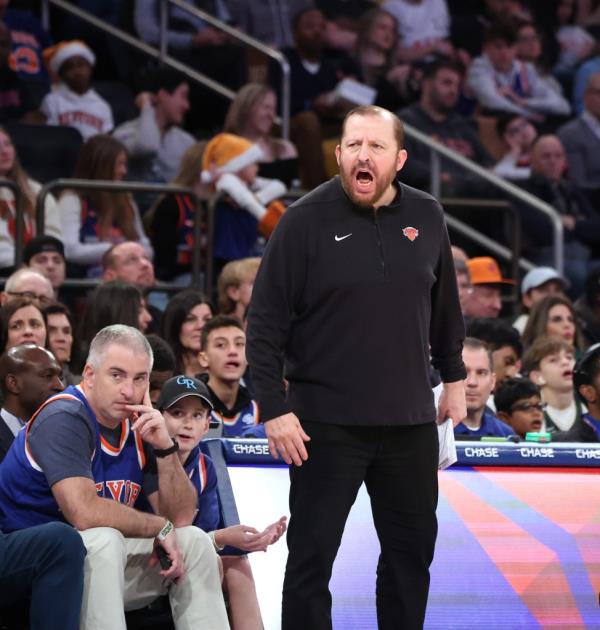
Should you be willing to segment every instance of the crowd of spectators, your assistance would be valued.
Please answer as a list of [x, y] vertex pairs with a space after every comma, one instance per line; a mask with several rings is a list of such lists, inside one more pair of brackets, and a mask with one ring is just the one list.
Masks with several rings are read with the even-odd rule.
[[[450, 149], [552, 205], [564, 227], [565, 274], [553, 270], [552, 231], [548, 220], [525, 204], [516, 204], [526, 257], [536, 266], [522, 278], [509, 278], [494, 258], [453, 248], [459, 296], [468, 334], [465, 344], [467, 414], [454, 429], [458, 440], [492, 436], [518, 440], [532, 433], [557, 441], [600, 441], [600, 351], [593, 345], [600, 341], [600, 62], [597, 38], [600, 27], [600, 4], [592, 0], [535, 2], [498, 0], [464, 3], [453, 0], [403, 0], [338, 2], [302, 0], [271, 4], [268, 12], [259, 2], [197, 1], [197, 6], [284, 53], [291, 71], [290, 140], [279, 137], [282, 77], [278, 66], [266, 63], [249, 73], [243, 48], [230, 35], [170, 5], [167, 44], [173, 56], [228, 86], [236, 95], [228, 106], [171, 69], [149, 66], [130, 69], [131, 117], [118, 119], [115, 105], [96, 88], [96, 73], [106, 78], [107, 60], [116, 50], [64, 23], [48, 34], [35, 16], [0, 0], [0, 135], [0, 176], [13, 186], [0, 186], [0, 273], [6, 280], [0, 298], [0, 462], [38, 407], [54, 394], [89, 377], [89, 358], [98, 332], [116, 323], [128, 326], [151, 346], [155, 361], [149, 377], [149, 401], [164, 412], [170, 435], [189, 440], [182, 418], [192, 413], [203, 422], [180, 460], [191, 476], [208, 465], [196, 448], [205, 436], [264, 438], [245, 355], [245, 318], [264, 245], [297, 190], [311, 190], [332, 175], [329, 150], [335, 144], [344, 114], [355, 104], [375, 103], [397, 112], [401, 119]], [[36, 221], [36, 200], [42, 185], [20, 165], [35, 147], [35, 126], [29, 146], [17, 145], [12, 132], [19, 124], [72, 127], [81, 137], [82, 147], [70, 176], [90, 181], [170, 183], [193, 192], [155, 196], [72, 187], [44, 197], [42, 234]], [[260, 545], [247, 542], [258, 530], [222, 528], [218, 515], [197, 525], [211, 532], [215, 549], [227, 546], [222, 565], [233, 627], [260, 628], [260, 618], [249, 565], [239, 553], [265, 548], [282, 536], [286, 523], [280, 519], [261, 532]], [[442, 196], [478, 199], [501, 197], [488, 184], [446, 158], [441, 161]], [[148, 43], [157, 45], [160, 22], [159, 2], [137, 0], [130, 5], [129, 27]], [[400, 178], [409, 185], [427, 189], [431, 170], [429, 151], [409, 136], [405, 139], [409, 157]], [[211, 256], [213, 296], [191, 286], [194, 250]], [[205, 202], [217, 193], [213, 238], [208, 243], [206, 216], [200, 223], [201, 241], [195, 240], [196, 200]], [[89, 8], [123, 27], [127, 22], [116, 3], [89, 3]], [[179, 405], [177, 376], [207, 393]], [[66, 279], [96, 281], [94, 290], [76, 290]], [[516, 284], [520, 287], [521, 313], [509, 312]], [[23, 233], [22, 263], [15, 265], [17, 234]], [[17, 201], [23, 209], [22, 231], [17, 229]]]

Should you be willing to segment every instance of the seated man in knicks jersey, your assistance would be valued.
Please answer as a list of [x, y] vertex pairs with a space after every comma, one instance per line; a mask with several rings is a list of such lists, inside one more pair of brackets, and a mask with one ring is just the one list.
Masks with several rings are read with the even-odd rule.
[[[162, 414], [151, 406], [148, 389], [153, 353], [145, 337], [136, 329], [119, 324], [103, 328], [92, 341], [80, 386], [69, 388], [46, 401], [15, 440], [0, 469], [0, 529], [9, 532], [52, 521], [65, 521], [78, 529], [87, 550], [80, 628], [126, 630], [124, 611], [143, 607], [162, 594], [169, 593], [175, 628], [229, 628], [221, 591], [217, 558], [210, 538], [198, 528], [191, 526], [197, 503], [197, 495], [177, 455], [177, 445], [170, 437]], [[142, 489], [157, 514], [144, 513], [134, 508]], [[161, 566], [157, 561], [157, 551], [161, 552]]]

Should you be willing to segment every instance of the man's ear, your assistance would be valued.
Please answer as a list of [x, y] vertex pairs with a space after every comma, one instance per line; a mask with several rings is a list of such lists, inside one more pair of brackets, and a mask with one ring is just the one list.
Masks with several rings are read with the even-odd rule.
[[341, 149], [340, 145], [336, 145], [335, 149], [335, 153], [336, 161], [339, 167], [340, 161], [340, 157]]
[[14, 395], [18, 395], [22, 393], [21, 391], [22, 383], [21, 379], [15, 374], [10, 373], [5, 376], [5, 386], [8, 392]]
[[231, 285], [227, 287], [225, 292], [227, 297], [236, 303], [239, 301], [240, 297], [240, 290], [239, 286]]
[[397, 165], [396, 170], [399, 171], [402, 169], [408, 157], [407, 151], [405, 149], [401, 149], [398, 153], [397, 160]]
[[0, 293], [0, 305], [4, 305], [8, 301], [9, 297], [7, 293], [3, 291], [1, 292]]
[[93, 388], [94, 382], [94, 375], [95, 377], [94, 368], [90, 364], [86, 363], [83, 370], [82, 375], [82, 380], [88, 388]]
[[209, 362], [207, 354], [202, 351], [198, 353], [198, 360], [201, 366], [205, 369], [209, 369]]
[[547, 383], [539, 370], [532, 370], [529, 375], [530, 380], [539, 386], [543, 386]]
[[111, 269], [105, 269], [103, 272], [102, 276], [103, 280], [108, 281], [116, 279], [116, 273]]

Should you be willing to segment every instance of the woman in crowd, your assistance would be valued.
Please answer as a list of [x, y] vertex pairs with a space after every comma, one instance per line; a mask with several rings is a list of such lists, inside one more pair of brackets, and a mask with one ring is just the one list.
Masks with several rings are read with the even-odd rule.
[[47, 333], [47, 326], [45, 316], [35, 302], [27, 298], [18, 298], [7, 303], [0, 309], [1, 331], [2, 338], [1, 347], [3, 352], [17, 345], [28, 343], [35, 344], [42, 347], [46, 347]]
[[273, 136], [273, 127], [277, 109], [277, 98], [273, 89], [267, 85], [256, 83], [249, 83], [242, 87], [228, 109], [223, 131], [244, 137], [260, 147], [264, 153], [263, 161], [259, 166], [259, 174], [264, 177], [281, 179], [289, 188], [298, 177], [297, 150], [291, 142]]
[[531, 175], [530, 160], [530, 151], [538, 135], [537, 131], [531, 122], [522, 116], [515, 114], [502, 114], [497, 119], [496, 123], [497, 133], [507, 146], [508, 150], [493, 168], [494, 173], [502, 177], [516, 181], [528, 179]]
[[201, 292], [194, 289], [187, 289], [175, 295], [170, 301], [164, 313], [162, 324], [162, 336], [169, 344], [175, 353], [176, 361], [175, 373], [195, 376], [205, 371], [199, 362], [198, 355], [200, 351], [201, 331], [205, 324], [213, 315], [213, 308], [206, 298]]
[[[189, 285], [189, 276], [194, 245], [193, 234], [195, 207], [192, 199], [186, 195], [162, 195], [144, 218], [154, 251], [154, 265], [156, 277], [162, 281], [182, 283], [186, 280]], [[189, 147], [183, 155], [179, 170], [172, 184], [192, 188], [200, 199], [207, 199], [210, 195], [209, 186], [201, 182], [202, 158], [206, 142], [199, 142]], [[204, 248], [204, 242], [199, 245]]]
[[80, 381], [80, 377], [73, 374], [70, 369], [70, 365], [72, 358], [72, 353], [74, 344], [72, 315], [68, 307], [60, 303], [53, 303], [44, 307], [42, 312], [46, 318], [47, 324], [47, 335], [49, 348], [56, 358], [62, 368], [62, 375], [61, 380], [65, 386], [78, 384]]
[[[113, 280], [99, 284], [89, 297], [88, 304], [79, 329], [80, 350], [77, 354], [83, 361], [87, 356], [90, 344], [97, 332], [106, 326], [116, 323], [124, 324], [138, 329], [144, 333], [152, 319], [147, 309], [144, 297], [141, 292], [136, 286], [117, 280]], [[80, 364], [80, 369], [84, 366]]]
[[407, 64], [399, 64], [397, 59], [398, 43], [398, 26], [396, 18], [386, 10], [379, 8], [372, 8], [364, 13], [360, 21], [356, 48], [354, 54], [354, 58], [358, 65], [361, 81], [377, 91], [375, 104], [394, 111], [406, 105], [411, 101], [416, 99], [417, 95], [411, 86], [411, 67]]
[[584, 341], [579, 328], [577, 317], [570, 299], [560, 295], [550, 295], [537, 302], [531, 310], [528, 321], [522, 336], [523, 343], [526, 349], [539, 337], [548, 336], [553, 336], [561, 338], [574, 346], [577, 353], [585, 349]]
[[[59, 202], [66, 261], [79, 267], [71, 270], [70, 275], [85, 275], [92, 277], [100, 275], [100, 264], [102, 256], [112, 245], [125, 240], [139, 241], [150, 254], [152, 254], [151, 244], [144, 232], [137, 207], [130, 194], [104, 191], [81, 190], [64, 192]], [[122, 181], [127, 172], [127, 154], [123, 145], [114, 138], [104, 135], [98, 135], [93, 137], [84, 144], [75, 168], [74, 177], [80, 179], [115, 181]]]
[[[41, 187], [39, 183], [31, 179], [21, 166], [13, 143], [7, 131], [0, 126], [0, 178], [4, 178], [17, 185], [22, 195], [24, 215], [24, 243], [30, 240], [36, 233], [35, 221], [36, 205], [36, 199]], [[14, 194], [11, 189], [3, 186], [0, 189], [0, 274], [10, 274], [14, 265], [16, 226], [16, 206]], [[55, 199], [49, 194], [45, 200], [45, 233], [61, 239], [59, 211]]]

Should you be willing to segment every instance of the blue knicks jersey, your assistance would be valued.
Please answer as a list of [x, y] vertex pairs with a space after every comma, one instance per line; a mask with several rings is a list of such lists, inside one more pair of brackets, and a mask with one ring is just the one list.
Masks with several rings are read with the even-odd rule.
[[228, 410], [221, 404], [215, 400], [216, 396], [212, 396], [216, 408], [211, 412], [211, 416], [214, 421], [222, 425], [222, 433], [223, 437], [247, 437], [249, 433], [253, 437], [257, 438], [266, 437], [264, 430], [264, 425], [258, 426], [260, 418], [258, 404], [253, 400], [249, 400], [249, 402], [237, 410]]
[[[212, 459], [200, 451], [200, 447], [196, 446], [191, 452], [185, 463], [184, 468], [196, 490], [198, 498], [197, 511], [192, 524], [204, 531], [209, 532], [224, 528], [223, 520], [217, 486], [217, 473]], [[226, 556], [237, 555], [244, 555], [246, 552], [231, 546], [227, 546], [217, 554]]]
[[197, 511], [193, 524], [203, 530], [209, 532], [218, 529], [221, 523], [221, 519], [217, 489], [217, 477], [213, 462], [208, 456], [200, 452], [200, 447], [196, 446], [191, 452], [186, 461], [184, 468], [196, 490], [198, 498]]
[[50, 398], [41, 406], [28, 423], [25, 429], [19, 432], [0, 469], [0, 529], [7, 532], [58, 520], [65, 520], [56, 502], [43, 472], [35, 460], [28, 446], [29, 433], [34, 422], [49, 411], [56, 413], [56, 405], [66, 415], [73, 416], [73, 422], [90, 420], [95, 432], [95, 447], [91, 457], [92, 476], [99, 496], [115, 500], [132, 507], [141, 491], [146, 458], [141, 438], [131, 430], [128, 420], [122, 421], [119, 445], [114, 447], [101, 435], [100, 426], [82, 391], [77, 387], [70, 386], [65, 391]]

